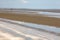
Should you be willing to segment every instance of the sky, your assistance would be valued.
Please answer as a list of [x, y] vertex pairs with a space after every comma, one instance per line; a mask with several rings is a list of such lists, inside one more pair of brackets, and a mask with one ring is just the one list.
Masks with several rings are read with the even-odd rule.
[[0, 0], [0, 8], [23, 8], [36, 9], [60, 9], [60, 0]]

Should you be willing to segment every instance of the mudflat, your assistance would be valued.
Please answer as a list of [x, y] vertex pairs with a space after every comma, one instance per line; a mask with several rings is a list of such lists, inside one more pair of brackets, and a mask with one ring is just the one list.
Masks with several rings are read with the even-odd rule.
[[21, 21], [34, 23], [46, 25], [58, 27], [60, 27], [60, 18], [47, 17], [40, 15], [36, 15], [24, 14], [18, 14], [6, 13], [0, 13], [0, 18], [5, 18], [14, 20]]

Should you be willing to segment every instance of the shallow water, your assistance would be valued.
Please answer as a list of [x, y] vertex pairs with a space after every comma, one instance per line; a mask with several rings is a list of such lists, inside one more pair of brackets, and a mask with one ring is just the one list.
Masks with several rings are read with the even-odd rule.
[[[20, 24], [22, 24], [30, 27], [38, 28], [38, 29], [48, 30], [48, 31], [56, 32], [56, 33], [60, 33], [60, 28], [57, 28], [53, 26], [43, 25], [42, 24], [27, 23], [25, 22], [25, 23], [22, 23], [20, 22]], [[19, 23], [19, 22], [18, 22]]]
[[[30, 27], [41, 29], [53, 32], [58, 33], [60, 33], [60, 28], [54, 26], [44, 25], [40, 24], [30, 23], [26, 22], [16, 21], [5, 19], [3, 20], [8, 21], [10, 21], [16, 23], [23, 25]], [[0, 18], [1, 20], [3, 19], [1, 18]]]
[[49, 17], [51, 17], [60, 18], [60, 13], [48, 12], [38, 12], [38, 14], [47, 15]]
[[[37, 40], [35, 37], [36, 36], [38, 38], [38, 40], [41, 39], [41, 40], [45, 40], [46, 39], [46, 40], [56, 40], [57, 39], [57, 40], [60, 40], [60, 38], [59, 38], [60, 36], [57, 35], [55, 34], [50, 33], [51, 30], [52, 32], [55, 32], [55, 33], [60, 33], [59, 29], [60, 30], [60, 28], [57, 28], [52, 26], [48, 26], [48, 25], [42, 25], [42, 24], [34, 24], [35, 23], [21, 22], [21, 21], [14, 21], [14, 20], [2, 19], [2, 18], [0, 18], [0, 27], [1, 29], [0, 30], [2, 30], [11, 34], [12, 33], [13, 35], [15, 35], [14, 37], [16, 36], [16, 37], [19, 36], [19, 37], [21, 36], [22, 38], [24, 38], [25, 40], [33, 40], [34, 39], [34, 40]], [[45, 31], [42, 31], [42, 30], [46, 30], [50, 32], [45, 32]], [[37, 29], [32, 29], [32, 28], [37, 28]], [[42, 30], [37, 30], [37, 29], [42, 29]], [[5, 29], [8, 29], [8, 30], [5, 30]], [[17, 34], [14, 34], [16, 32]], [[31, 35], [30, 37], [29, 35]], [[30, 28], [30, 27], [32, 27]], [[9, 31], [9, 30], [11, 30]], [[18, 35], [18, 34], [20, 34]], [[30, 34], [28, 35], [28, 34]], [[8, 24], [8, 25], [7, 24]], [[12, 30], [13, 30], [13, 31]], [[20, 35], [20, 36], [19, 35]], [[22, 35], [22, 36], [21, 35]]]

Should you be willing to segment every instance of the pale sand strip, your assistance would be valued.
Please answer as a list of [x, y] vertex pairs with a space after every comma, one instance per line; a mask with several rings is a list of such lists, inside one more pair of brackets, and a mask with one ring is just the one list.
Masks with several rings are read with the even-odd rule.
[[0, 31], [0, 37], [1, 35], [0, 40], [24, 40], [24, 38], [20, 37], [14, 37], [11, 35], [2, 31]]

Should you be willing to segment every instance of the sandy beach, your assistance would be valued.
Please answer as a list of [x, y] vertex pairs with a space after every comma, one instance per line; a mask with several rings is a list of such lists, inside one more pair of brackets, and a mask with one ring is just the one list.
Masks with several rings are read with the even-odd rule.
[[37, 15], [33, 14], [35, 15], [25, 14], [21, 14], [23, 13], [19, 14], [7, 13], [0, 13], [0, 18], [5, 18], [14, 20], [21, 21], [29, 22], [34, 23], [40, 24], [53, 26], [60, 27], [60, 18], [48, 17], [46, 17], [41, 15]]

